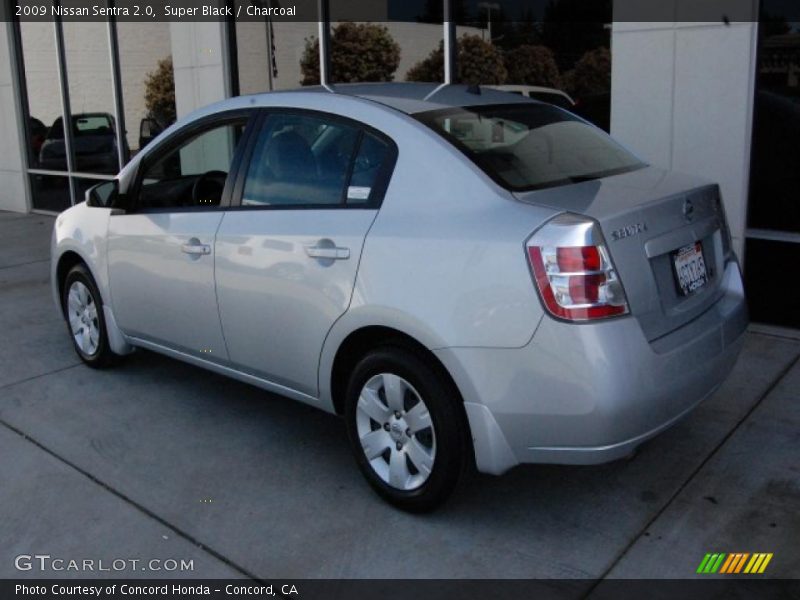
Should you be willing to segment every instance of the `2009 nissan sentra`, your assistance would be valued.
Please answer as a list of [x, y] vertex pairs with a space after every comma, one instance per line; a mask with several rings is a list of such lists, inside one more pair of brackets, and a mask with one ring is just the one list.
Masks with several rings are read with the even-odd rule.
[[512, 94], [474, 87], [419, 84], [370, 84], [236, 97], [201, 110], [174, 124], [129, 163], [116, 179], [91, 189], [85, 201], [58, 216], [52, 242], [52, 286], [79, 355], [90, 366], [105, 366], [141, 346], [344, 416], [357, 463], [372, 487], [387, 500], [407, 510], [430, 510], [445, 499], [468, 468], [499, 475], [520, 463], [596, 464], [620, 458], [685, 415], [722, 383], [738, 357], [747, 320], [743, 288], [717, 184], [649, 167], [594, 126], [561, 109]]

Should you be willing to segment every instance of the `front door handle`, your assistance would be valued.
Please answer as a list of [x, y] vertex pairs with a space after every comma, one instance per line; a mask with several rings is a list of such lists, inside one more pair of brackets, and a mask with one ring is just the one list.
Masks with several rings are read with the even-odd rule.
[[181, 246], [181, 251], [186, 254], [198, 256], [201, 255], [208, 255], [211, 253], [211, 249], [210, 245], [206, 244], [202, 244], [198, 239], [192, 238], [186, 243]]
[[306, 246], [306, 252], [309, 257], [318, 259], [341, 260], [349, 259], [350, 255], [350, 251], [349, 248], [332, 246]]

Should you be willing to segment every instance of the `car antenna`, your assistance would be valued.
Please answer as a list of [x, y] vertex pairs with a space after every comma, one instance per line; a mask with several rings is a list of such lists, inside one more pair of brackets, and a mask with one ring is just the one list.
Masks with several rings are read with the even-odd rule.
[[479, 85], [477, 84], [472, 84], [467, 87], [466, 92], [472, 94], [477, 95], [481, 95], [481, 90]]

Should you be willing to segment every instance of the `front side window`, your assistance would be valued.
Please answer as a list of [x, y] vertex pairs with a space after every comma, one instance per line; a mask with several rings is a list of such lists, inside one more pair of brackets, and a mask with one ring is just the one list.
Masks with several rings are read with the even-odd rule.
[[505, 187], [514, 191], [524, 191], [597, 179], [638, 169], [645, 165], [603, 132], [569, 113], [550, 105], [537, 103], [511, 105], [481, 106], [431, 111], [414, 115], [418, 119], [455, 145], [492, 178]]
[[145, 168], [139, 193], [138, 207], [145, 209], [185, 208], [218, 206], [221, 201], [226, 180], [238, 146], [243, 136], [246, 119], [212, 126], [186, 140]]
[[268, 119], [254, 150], [247, 173], [242, 199], [242, 206], [269, 206], [273, 207], [365, 205], [375, 199], [374, 189], [380, 173], [389, 156], [388, 146], [384, 141], [354, 125], [322, 117], [300, 114], [276, 114]]

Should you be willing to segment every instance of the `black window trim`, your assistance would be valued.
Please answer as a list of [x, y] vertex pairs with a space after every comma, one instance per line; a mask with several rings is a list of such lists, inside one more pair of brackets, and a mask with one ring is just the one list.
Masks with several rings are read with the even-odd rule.
[[[288, 107], [267, 107], [259, 109], [259, 117], [241, 158], [231, 199], [231, 204], [225, 209], [230, 211], [253, 210], [375, 210], [380, 209], [391, 180], [399, 154], [398, 146], [390, 136], [363, 122], [333, 113], [311, 109]], [[266, 130], [269, 118], [274, 115], [287, 115], [285, 114], [312, 117], [335, 123], [339, 123], [357, 129], [359, 133], [350, 161], [342, 193], [342, 202], [335, 204], [297, 204], [275, 205], [241, 205], [244, 186], [257, 141]], [[346, 195], [352, 176], [353, 166], [367, 132], [388, 145], [389, 154], [378, 172], [368, 201], [355, 204], [347, 203]]]
[[[237, 179], [245, 149], [254, 137], [253, 133], [257, 128], [259, 117], [258, 109], [250, 108], [238, 108], [202, 117], [184, 126], [150, 149], [138, 165], [134, 177], [125, 194], [126, 198], [125, 214], [186, 213], [215, 212], [230, 209], [234, 183]], [[220, 203], [215, 206], [160, 207], [140, 208], [139, 203], [139, 194], [143, 178], [148, 168], [192, 138], [221, 126], [238, 122], [244, 125], [244, 134], [235, 151]]]

